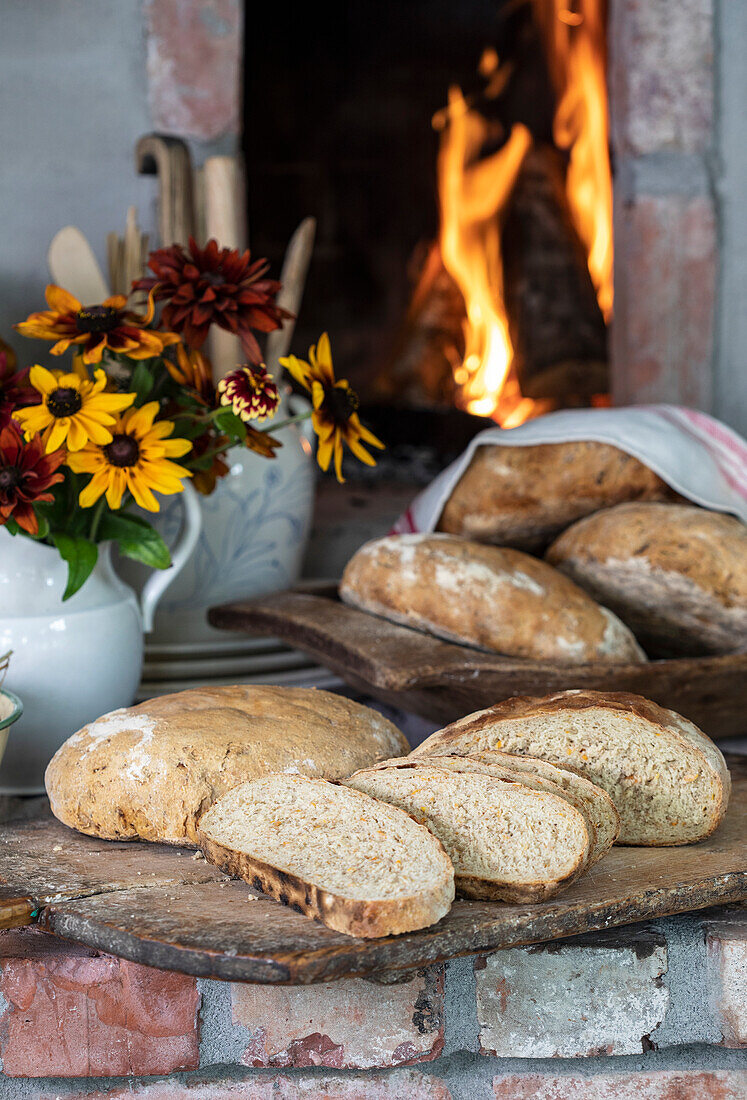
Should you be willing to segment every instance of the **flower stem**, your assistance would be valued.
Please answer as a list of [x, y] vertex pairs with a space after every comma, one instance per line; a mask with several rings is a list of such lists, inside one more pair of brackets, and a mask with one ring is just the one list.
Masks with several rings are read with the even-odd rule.
[[105, 497], [102, 496], [95, 506], [94, 509], [89, 535], [90, 540], [95, 543], [96, 537], [106, 502]]
[[295, 423], [303, 422], [312, 416], [312, 412], [310, 411], [304, 413], [295, 415], [287, 418], [277, 423], [273, 423], [266, 427], [258, 427], [257, 430], [263, 432], [275, 432]]

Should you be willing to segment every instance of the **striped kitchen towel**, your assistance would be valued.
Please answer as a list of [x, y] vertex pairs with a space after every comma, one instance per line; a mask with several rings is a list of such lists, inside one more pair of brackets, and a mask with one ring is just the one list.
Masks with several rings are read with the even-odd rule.
[[444, 506], [479, 446], [489, 445], [523, 446], [571, 441], [593, 441], [611, 444], [637, 458], [684, 497], [705, 508], [734, 514], [747, 524], [747, 443], [735, 432], [707, 414], [679, 406], [658, 404], [623, 408], [567, 410], [548, 414], [511, 429], [489, 428], [476, 435], [462, 455], [441, 473], [414, 501], [393, 527], [392, 533], [430, 532], [435, 529]]

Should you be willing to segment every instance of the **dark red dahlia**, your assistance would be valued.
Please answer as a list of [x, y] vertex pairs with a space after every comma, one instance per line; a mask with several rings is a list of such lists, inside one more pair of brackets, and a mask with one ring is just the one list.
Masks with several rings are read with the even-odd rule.
[[38, 403], [39, 395], [31, 386], [27, 385], [28, 369], [17, 371], [15, 355], [9, 347], [0, 340], [0, 430], [8, 426], [11, 421], [11, 414], [14, 409]]
[[150, 253], [148, 264], [155, 276], [141, 279], [132, 284], [134, 289], [153, 292], [156, 300], [166, 302], [161, 319], [168, 329], [182, 333], [187, 344], [199, 349], [204, 343], [212, 323], [240, 337], [245, 354], [253, 365], [263, 361], [260, 348], [252, 330], [266, 333], [278, 329], [290, 314], [275, 302], [281, 283], [265, 277], [270, 263], [263, 258], [252, 262], [249, 249], [242, 254], [237, 249], [220, 248], [212, 238], [202, 250], [191, 237], [188, 250], [177, 244]]
[[63, 480], [63, 474], [57, 471], [67, 455], [63, 448], [47, 455], [40, 435], [36, 435], [28, 443], [24, 442], [19, 430], [13, 425], [0, 430], [0, 526], [5, 525], [11, 517], [29, 534], [38, 534], [38, 522], [32, 504], [52, 500], [54, 496], [49, 491], [52, 486]]

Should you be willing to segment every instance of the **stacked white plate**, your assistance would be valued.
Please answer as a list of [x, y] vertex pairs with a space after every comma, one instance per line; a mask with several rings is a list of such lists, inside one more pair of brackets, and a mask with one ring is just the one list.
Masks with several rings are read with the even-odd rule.
[[270, 684], [335, 689], [343, 685], [341, 680], [301, 651], [290, 648], [276, 638], [241, 637], [175, 644], [146, 644], [143, 673], [137, 696], [137, 702], [160, 695], [203, 686], [214, 686], [241, 683]]

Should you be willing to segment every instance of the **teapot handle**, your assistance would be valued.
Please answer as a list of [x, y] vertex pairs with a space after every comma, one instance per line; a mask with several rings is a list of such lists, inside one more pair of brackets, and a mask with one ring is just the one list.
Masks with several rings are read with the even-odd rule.
[[180, 498], [184, 511], [184, 522], [180, 536], [172, 552], [172, 565], [164, 570], [156, 570], [150, 577], [142, 589], [141, 600], [141, 611], [144, 631], [148, 633], [153, 630], [154, 618], [157, 605], [165, 591], [175, 579], [192, 554], [198, 542], [202, 528], [202, 510], [197, 493], [189, 482], [185, 482]]

